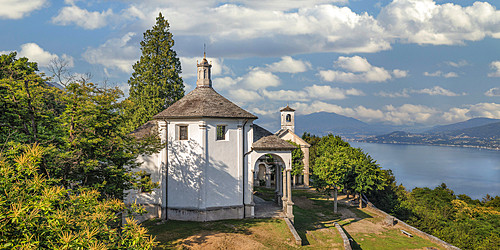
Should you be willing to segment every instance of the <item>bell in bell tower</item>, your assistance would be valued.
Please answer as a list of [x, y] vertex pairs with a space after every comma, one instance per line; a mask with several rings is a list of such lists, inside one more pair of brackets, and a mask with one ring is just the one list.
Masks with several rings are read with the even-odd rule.
[[287, 106], [284, 108], [280, 110], [281, 114], [281, 129], [287, 129], [294, 133], [294, 114], [295, 110], [289, 107], [288, 103]]
[[211, 69], [212, 65], [207, 61], [206, 57], [206, 53], [204, 53], [204, 57], [201, 62], [202, 63], [197, 64], [198, 71], [197, 72], [197, 77], [198, 75], [197, 82], [197, 87], [212, 87], [211, 74]]

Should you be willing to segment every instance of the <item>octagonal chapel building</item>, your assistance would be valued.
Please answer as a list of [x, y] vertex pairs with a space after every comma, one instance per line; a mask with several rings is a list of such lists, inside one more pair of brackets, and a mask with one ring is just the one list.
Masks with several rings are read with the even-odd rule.
[[166, 146], [158, 153], [140, 156], [139, 161], [144, 162], [138, 170], [144, 170], [149, 173], [153, 182], [159, 182], [159, 187], [150, 192], [131, 190], [126, 191], [125, 203], [129, 204], [133, 202], [144, 205], [148, 212], [140, 221], [155, 217], [165, 219], [203, 221], [250, 218], [255, 216], [253, 197], [254, 177], [256, 166], [258, 171], [259, 158], [271, 155], [280, 162], [275, 169], [276, 189], [277, 202], [283, 207], [284, 214], [293, 221], [291, 189], [292, 182], [291, 171], [291, 151], [296, 147], [254, 123], [258, 117], [242, 109], [215, 91], [212, 86], [211, 75], [211, 65], [205, 58], [197, 65], [198, 70], [196, 88], [169, 107], [156, 115], [148, 122], [132, 132], [137, 138], [156, 131]]

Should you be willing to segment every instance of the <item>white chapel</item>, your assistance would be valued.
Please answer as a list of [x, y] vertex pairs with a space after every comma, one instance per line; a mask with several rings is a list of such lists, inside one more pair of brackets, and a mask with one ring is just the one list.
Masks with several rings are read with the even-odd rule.
[[[166, 109], [154, 116], [152, 120], [143, 125], [133, 132], [137, 138], [156, 131], [166, 146], [159, 153], [141, 156], [139, 160], [143, 162], [140, 169], [148, 172], [153, 182], [159, 182], [159, 187], [151, 192], [143, 192], [136, 190], [127, 190], [126, 203], [136, 202], [145, 206], [149, 213], [142, 220], [156, 217], [164, 219], [202, 221], [229, 219], [254, 218], [253, 192], [255, 171], [259, 171], [259, 164], [263, 158], [270, 155], [280, 162], [274, 170], [277, 202], [283, 207], [284, 214], [293, 221], [293, 205], [291, 191], [292, 183], [291, 168], [291, 151], [296, 147], [254, 123], [258, 117], [244, 110], [219, 94], [212, 88], [211, 73], [211, 65], [205, 58], [197, 65], [198, 71], [196, 88]], [[293, 129], [283, 131], [282, 137], [294, 131]]]

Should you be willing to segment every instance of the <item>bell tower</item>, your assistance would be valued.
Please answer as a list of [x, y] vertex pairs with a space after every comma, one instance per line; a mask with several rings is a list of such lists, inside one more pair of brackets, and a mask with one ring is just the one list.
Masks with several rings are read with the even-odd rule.
[[295, 133], [294, 128], [294, 114], [295, 110], [289, 107], [288, 103], [287, 106], [284, 108], [280, 110], [281, 114], [281, 129], [287, 129], [294, 133]]
[[197, 64], [197, 81], [196, 83], [197, 87], [212, 87], [211, 74], [211, 69], [212, 65], [207, 61], [206, 57], [206, 53], [204, 53], [204, 57], [201, 62], [202, 63]]

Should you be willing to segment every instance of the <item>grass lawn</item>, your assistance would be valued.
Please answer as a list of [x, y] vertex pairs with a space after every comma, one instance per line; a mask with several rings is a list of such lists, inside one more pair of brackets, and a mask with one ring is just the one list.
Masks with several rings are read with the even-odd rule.
[[[353, 249], [362, 249], [366, 250], [375, 249], [425, 249], [425, 247], [433, 247], [437, 249], [444, 249], [431, 242], [416, 236], [410, 238], [401, 234], [399, 229], [382, 227], [381, 223], [383, 219], [365, 210], [340, 204], [338, 206], [339, 213], [333, 213], [333, 199], [328, 200], [318, 193], [305, 190], [293, 190], [292, 198], [294, 202], [295, 227], [302, 240], [302, 246], [295, 245], [293, 237], [284, 221], [280, 219], [257, 219], [229, 220], [206, 222], [167, 221], [163, 223], [158, 220], [152, 220], [143, 223], [160, 244], [156, 249], [298, 249], [344, 249], [340, 235], [334, 226], [334, 222], [341, 224], [348, 237], [353, 239]], [[274, 190], [256, 186], [255, 190], [261, 193], [261, 197], [266, 200], [274, 200]]]

